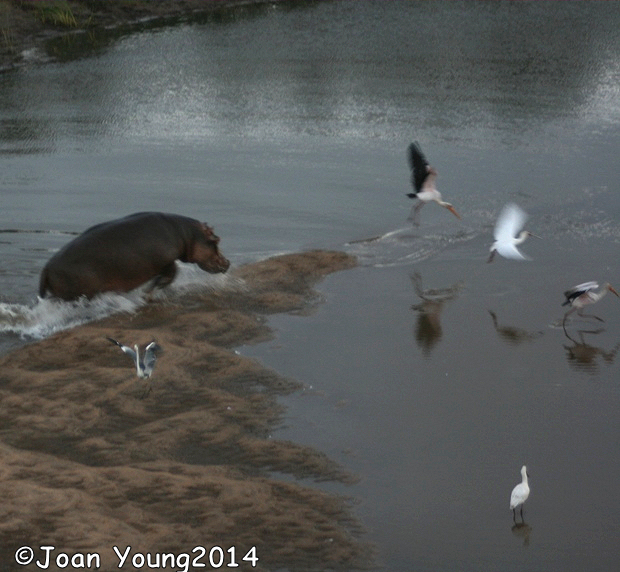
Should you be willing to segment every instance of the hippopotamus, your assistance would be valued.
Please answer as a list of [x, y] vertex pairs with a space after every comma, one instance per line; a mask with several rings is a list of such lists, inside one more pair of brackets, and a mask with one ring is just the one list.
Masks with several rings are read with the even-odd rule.
[[49, 292], [52, 296], [65, 300], [73, 300], [83, 296], [90, 298], [102, 292], [128, 292], [152, 279], [147, 289], [149, 293], [155, 288], [162, 288], [172, 283], [176, 274], [176, 260], [194, 263], [208, 273], [225, 273], [231, 263], [218, 250], [219, 238], [207, 224], [185, 216], [156, 212], [142, 212], [93, 226], [67, 244], [49, 260], [43, 269], [40, 279], [39, 294], [42, 298]]

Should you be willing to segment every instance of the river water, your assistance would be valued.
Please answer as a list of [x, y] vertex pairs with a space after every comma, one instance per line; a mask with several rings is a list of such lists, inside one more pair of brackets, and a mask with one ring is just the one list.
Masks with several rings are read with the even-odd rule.
[[[341, 250], [358, 257], [359, 266], [330, 276], [318, 286], [323, 301], [310, 313], [273, 315], [268, 321], [276, 335], [268, 342], [236, 350], [304, 384], [306, 389], [280, 399], [287, 410], [277, 437], [317, 448], [361, 478], [357, 484], [305, 483], [331, 493], [351, 497], [366, 540], [377, 548], [369, 567], [392, 570], [609, 570], [618, 562], [617, 532], [620, 526], [619, 381], [616, 357], [620, 344], [620, 302], [610, 295], [593, 309], [605, 322], [576, 318], [562, 331], [562, 291], [587, 280], [619, 282], [620, 207], [618, 153], [620, 146], [620, 4], [613, 2], [298, 2], [246, 7], [165, 27], [152, 27], [95, 38], [94, 46], [79, 35], [54, 41], [48, 48], [57, 59], [31, 53], [32, 63], [0, 77], [0, 176], [1, 342], [4, 353], [57, 331], [125, 307], [117, 298], [82, 315], [66, 309], [53, 314], [36, 298], [39, 270], [54, 251], [90, 225], [136, 211], [159, 210], [195, 216], [212, 224], [234, 266], [282, 253], [316, 248]], [[418, 228], [406, 221], [411, 207], [406, 147], [415, 138], [439, 173], [438, 187], [461, 215], [461, 221], [436, 205], [425, 206]], [[527, 228], [542, 238], [529, 240], [521, 247], [533, 260], [486, 262], [496, 213], [510, 200], [530, 213]], [[515, 527], [507, 501], [525, 463], [531, 478], [524, 525]]]

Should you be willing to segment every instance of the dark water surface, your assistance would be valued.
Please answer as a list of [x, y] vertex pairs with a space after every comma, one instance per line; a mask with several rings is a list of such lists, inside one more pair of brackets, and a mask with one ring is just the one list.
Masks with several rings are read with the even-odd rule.
[[[174, 211], [207, 220], [222, 238], [221, 248], [235, 265], [312, 247], [341, 249], [359, 257], [360, 266], [329, 277], [319, 287], [326, 300], [310, 315], [277, 315], [268, 320], [277, 332], [272, 342], [238, 349], [306, 385], [306, 390], [284, 398], [287, 425], [276, 436], [317, 448], [361, 478], [359, 484], [320, 483], [320, 489], [351, 496], [368, 541], [377, 545], [377, 558], [369, 566], [394, 570], [611, 570], [618, 562], [617, 533], [620, 527], [619, 383], [620, 301], [610, 295], [592, 309], [606, 322], [575, 319], [562, 331], [562, 291], [587, 280], [619, 282], [620, 4], [613, 2], [355, 2], [296, 3], [233, 12], [231, 16], [133, 33], [83, 54], [68, 40], [53, 46], [64, 62], [38, 63], [0, 77], [0, 233], [1, 281], [0, 325], [3, 351], [119, 308], [136, 310], [136, 300], [113, 296], [76, 317], [75, 309], [50, 309], [35, 298], [39, 271], [52, 252], [90, 224], [140, 210]], [[405, 149], [416, 138], [439, 173], [438, 186], [463, 217], [461, 222], [436, 205], [425, 206], [417, 229], [408, 225], [410, 185]], [[485, 265], [496, 215], [507, 201], [517, 202], [531, 215], [526, 227], [542, 238], [528, 240], [521, 249], [534, 259], [524, 264], [500, 259]], [[525, 509], [526, 526], [514, 528], [507, 501], [525, 462], [532, 492]], [[188, 271], [186, 281], [203, 279]]]

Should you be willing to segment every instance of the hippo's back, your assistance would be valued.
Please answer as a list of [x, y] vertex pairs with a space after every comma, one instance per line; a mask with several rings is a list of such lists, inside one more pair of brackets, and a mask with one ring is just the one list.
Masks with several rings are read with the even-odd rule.
[[89, 228], [60, 250], [56, 255], [61, 255], [67, 252], [79, 252], [79, 248], [89, 248], [103, 243], [107, 245], [116, 245], [125, 244], [139, 250], [146, 249], [153, 244], [160, 246], [182, 238], [186, 238], [187, 230], [195, 227], [198, 222], [193, 219], [179, 215], [156, 212], [140, 212], [118, 219], [97, 224]]

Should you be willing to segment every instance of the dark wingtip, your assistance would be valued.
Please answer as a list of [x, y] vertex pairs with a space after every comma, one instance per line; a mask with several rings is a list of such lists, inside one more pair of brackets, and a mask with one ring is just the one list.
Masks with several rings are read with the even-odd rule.
[[422, 151], [419, 143], [416, 139], [415, 141], [411, 142], [408, 148], [410, 154], [414, 153], [422, 155]]
[[[410, 167], [414, 172], [414, 177], [418, 178], [426, 175], [426, 169], [428, 166], [428, 162], [417, 141], [413, 141], [408, 148], [408, 159]], [[415, 187], [415, 179], [413, 182]], [[420, 181], [417, 182], [421, 184]]]
[[417, 198], [417, 194], [415, 193], [407, 193], [406, 196], [412, 199], [413, 199]]

